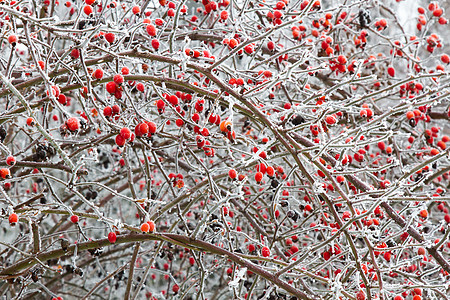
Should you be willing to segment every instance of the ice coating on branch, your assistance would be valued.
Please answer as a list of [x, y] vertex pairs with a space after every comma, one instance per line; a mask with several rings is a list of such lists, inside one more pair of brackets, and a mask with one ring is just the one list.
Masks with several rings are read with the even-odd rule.
[[335, 299], [339, 299], [339, 298], [341, 295], [342, 285], [340, 281], [338, 280], [330, 282], [329, 281], [331, 291], [335, 294], [334, 295]]
[[28, 53], [29, 53], [27, 46], [23, 45], [25, 44], [18, 43], [16, 46], [15, 50], [18, 56], [22, 58], [24, 58], [28, 57]]
[[313, 185], [313, 189], [316, 194], [319, 194], [326, 193], [326, 191], [323, 186], [323, 184], [318, 181], [315, 181]]
[[235, 274], [235, 278], [231, 281], [228, 284], [230, 288], [233, 288], [238, 286], [240, 280], [244, 280], [246, 275], [247, 269], [245, 266], [244, 268], [242, 268]]

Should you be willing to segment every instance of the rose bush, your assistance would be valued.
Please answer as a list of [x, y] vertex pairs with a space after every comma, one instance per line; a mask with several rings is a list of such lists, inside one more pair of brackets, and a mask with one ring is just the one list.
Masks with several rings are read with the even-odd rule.
[[408, 1], [209, 1], [99, 1], [11, 1], [0, 3], [1, 42], [0, 87], [0, 150], [1, 249], [0, 294], [8, 299], [359, 299], [447, 299], [450, 267], [449, 215], [449, 107], [450, 85], [446, 44], [449, 34], [444, 1], [428, 3]]

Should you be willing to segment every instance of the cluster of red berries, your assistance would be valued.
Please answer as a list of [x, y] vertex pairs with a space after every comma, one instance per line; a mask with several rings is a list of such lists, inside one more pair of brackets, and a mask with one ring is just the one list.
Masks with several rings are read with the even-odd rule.
[[431, 34], [431, 35], [427, 37], [426, 41], [428, 45], [427, 46], [427, 51], [430, 51], [428, 52], [433, 53], [435, 48], [440, 48], [442, 47], [441, 38], [436, 34]]
[[[324, 38], [321, 42], [321, 50], [325, 51], [326, 55], [329, 56], [333, 55], [335, 50], [334, 48], [333, 50], [333, 45], [334, 41], [332, 37], [330, 36], [324, 36]], [[335, 47], [338, 47], [338, 45], [335, 45]], [[337, 50], [340, 48], [336, 48]]]
[[[431, 17], [434, 17], [438, 18], [438, 24], [443, 25], [447, 25], [448, 21], [443, 15], [444, 12], [442, 8], [440, 8], [436, 2], [431, 2], [428, 6], [428, 10], [432, 13]], [[418, 9], [419, 15], [418, 19], [417, 28], [420, 32], [421, 31], [423, 26], [427, 25], [426, 11], [423, 7], [419, 7]]]
[[140, 228], [143, 233], [153, 233], [155, 230], [155, 223], [151, 220], [144, 223], [142, 224]]
[[72, 117], [68, 119], [67, 120], [63, 126], [71, 132], [75, 132], [79, 130], [80, 128], [80, 120], [76, 117]]
[[331, 59], [329, 62], [329, 66], [331, 70], [332, 71], [336, 71], [336, 74], [340, 73], [338, 72], [342, 73], [346, 72], [347, 68], [346, 66], [347, 62], [347, 58], [343, 55], [340, 55], [336, 58], [338, 59]]
[[116, 136], [115, 141], [116, 145], [120, 147], [124, 146], [126, 142], [130, 142], [131, 143], [133, 142], [135, 138], [135, 134], [127, 127], [122, 127], [118, 135]]
[[124, 78], [121, 74], [117, 74], [113, 77], [113, 81], [107, 83], [106, 86], [106, 90], [109, 94], [114, 95], [116, 99], [121, 99], [122, 97]]
[[112, 105], [114, 106], [106, 106], [103, 110], [103, 115], [108, 118], [111, 117], [115, 116], [117, 119], [119, 115], [121, 110], [120, 111], [120, 107], [117, 105]]
[[410, 125], [413, 127], [417, 126], [418, 122], [421, 120], [423, 120], [425, 122], [430, 122], [431, 120], [430, 116], [427, 114], [426, 113], [428, 109], [426, 106], [420, 106], [419, 109], [415, 109], [414, 111], [409, 111], [406, 113], [406, 117]]
[[354, 43], [357, 49], [358, 48], [364, 49], [367, 43], [368, 32], [366, 30], [362, 30], [358, 36], [354, 38]]
[[183, 175], [179, 173], [179, 174], [170, 173], [168, 176], [169, 180], [172, 182], [173, 186], [173, 187], [177, 187], [180, 188], [184, 187], [184, 177]]
[[142, 122], [137, 124], [134, 131], [137, 137], [142, 137], [146, 135], [149, 137], [151, 137], [151, 135], [156, 133], [157, 128], [155, 123], [150, 121], [144, 121]]
[[234, 49], [239, 43], [239, 39], [238, 37], [236, 38], [230, 38], [232, 39], [225, 38], [222, 42], [223, 45], [227, 45], [229, 48], [230, 49]]
[[423, 90], [423, 86], [420, 82], [416, 82], [412, 81], [411, 82], [404, 84], [401, 85], [400, 88], [399, 92], [401, 97], [403, 98], [410, 97], [408, 98], [412, 98], [416, 95], [414, 94], [418, 94]]
[[[261, 249], [261, 255], [264, 257], [269, 257], [271, 255], [271, 251], [270, 250], [267, 246], [263, 246]], [[251, 254], [252, 253], [256, 252], [256, 246], [253, 244], [249, 244], [248, 246], [248, 250]]]
[[387, 21], [384, 19], [379, 19], [381, 20], [377, 20], [374, 25], [377, 30], [380, 31], [381, 31], [387, 28]]

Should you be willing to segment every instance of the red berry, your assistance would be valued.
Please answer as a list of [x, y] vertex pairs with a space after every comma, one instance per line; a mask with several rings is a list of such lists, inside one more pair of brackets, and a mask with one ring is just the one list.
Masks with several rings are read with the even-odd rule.
[[62, 104], [62, 105], [66, 105], [68, 103], [67, 98], [64, 94], [60, 94], [58, 98], [58, 102]]
[[248, 251], [250, 252], [254, 252], [256, 249], [255, 245], [251, 244], [249, 244], [248, 247]]
[[149, 129], [149, 133], [152, 134], [156, 133], [157, 128], [155, 123], [153, 122], [147, 122], [148, 127]]
[[362, 109], [360, 112], [360, 116], [364, 118], [366, 118], [368, 114], [367, 115], [367, 110], [366, 109]]
[[96, 69], [93, 73], [93, 77], [96, 79], [102, 79], [104, 74], [103, 70], [101, 69]]
[[124, 81], [124, 79], [122, 75], [120, 74], [118, 74], [113, 77], [113, 81], [118, 85], [121, 85]]
[[410, 111], [409, 110], [406, 114], [407, 119], [410, 120], [414, 118], [415, 116], [414, 112]]
[[109, 44], [112, 44], [114, 42], [115, 38], [115, 34], [113, 33], [106, 33], [104, 36], [106, 40], [106, 42], [107, 40]]
[[106, 85], [106, 89], [108, 93], [113, 94], [115, 94], [116, 90], [116, 83], [112, 81], [113, 82], [108, 82]]
[[12, 166], [14, 166], [16, 162], [16, 161], [15, 157], [11, 156], [8, 156], [6, 159], [6, 161], [7, 165]]
[[262, 256], [265, 257], [269, 257], [271, 253], [270, 254], [270, 249], [268, 247], [264, 246], [261, 251]]
[[337, 60], [338, 60], [339, 63], [343, 65], [345, 65], [347, 62], [347, 58], [343, 55], [339, 55]]
[[30, 118], [27, 118], [26, 122], [28, 126], [34, 126], [35, 124], [35, 120], [33, 118], [29, 117]]
[[78, 223], [79, 219], [80, 218], [76, 215], [72, 215], [70, 218], [71, 222], [74, 223]]
[[143, 223], [140, 228], [141, 228], [141, 231], [145, 233], [149, 232], [149, 229], [150, 227], [148, 223]]
[[293, 253], [295, 253], [299, 251], [299, 250], [298, 246], [294, 244], [294, 245], [291, 246], [290, 251]]
[[174, 293], [178, 293], [179, 289], [180, 289], [178, 285], [176, 284], [172, 287], [172, 290]]
[[438, 8], [433, 11], [433, 16], [437, 17], [441, 17], [443, 13], [443, 10], [440, 8]]
[[109, 117], [113, 114], [112, 108], [109, 106], [108, 106], [104, 108], [103, 112], [104, 116]]
[[229, 40], [229, 44], [228, 44], [231, 49], [235, 48], [238, 44], [238, 41], [235, 39], [233, 38]]
[[158, 39], [152, 39], [151, 43], [152, 47], [156, 50], [158, 50], [160, 46], [160, 43]]
[[78, 130], [80, 127], [80, 122], [78, 118], [74, 117], [67, 119], [66, 124], [68, 129], [73, 132]]
[[435, 156], [435, 155], [439, 154], [439, 150], [435, 148], [433, 148], [432, 150], [431, 148], [430, 154], [431, 156]]
[[269, 177], [273, 177], [275, 173], [275, 169], [271, 166], [269, 166], [266, 168], [266, 172]]
[[132, 8], [132, 12], [134, 15], [138, 15], [140, 12], [141, 11], [139, 6], [135, 6]]
[[191, 118], [194, 123], [198, 123], [200, 119], [200, 117], [198, 113], [194, 113]]
[[441, 25], [445, 25], [449, 22], [448, 21], [446, 18], [442, 17], [441, 16], [438, 20], [438, 23]]
[[232, 179], [236, 179], [237, 177], [237, 173], [234, 169], [230, 169], [228, 173], [229, 177]]
[[336, 119], [332, 114], [331, 116], [327, 116], [326, 118], [326, 122], [328, 125], [332, 125], [336, 123]]
[[441, 61], [446, 64], [449, 64], [450, 62], [450, 58], [447, 54], [443, 54], [441, 57]]
[[146, 30], [149, 35], [153, 37], [156, 36], [156, 30], [155, 26], [150, 24], [151, 25], [147, 25]]
[[90, 15], [93, 13], [93, 9], [91, 5], [86, 5], [83, 10], [85, 14], [89, 16]]
[[131, 138], [131, 132], [129, 128], [125, 127], [123, 127], [120, 131], [120, 135], [125, 139], [127, 140]]
[[147, 222], [149, 226], [149, 232], [151, 233], [155, 231], [155, 223], [151, 220]]
[[226, 11], [222, 11], [220, 14], [220, 18], [225, 21], [226, 19], [227, 21], [228, 16], [228, 12]]
[[394, 77], [395, 75], [395, 69], [392, 67], [388, 67], [387, 71], [388, 71], [389, 76]]
[[144, 84], [142, 83], [137, 83], [136, 88], [138, 91], [143, 92], [144, 92], [145, 88]]
[[38, 61], [39, 66], [41, 70], [44, 70], [45, 68], [45, 63], [44, 62], [40, 60], [41, 61]]
[[128, 67], [123, 67], [121, 70], [121, 74], [124, 75], [129, 75], [130, 73], [130, 71]]
[[110, 232], [108, 235], [108, 239], [110, 243], [114, 244], [116, 242], [117, 238], [116, 233], [114, 232]]
[[120, 134], [116, 136], [115, 140], [116, 144], [120, 147], [124, 146], [126, 142], [126, 138], [125, 140]]
[[10, 35], [8, 38], [8, 42], [13, 45], [15, 45], [17, 43], [18, 39], [16, 35]]
[[80, 51], [77, 49], [73, 49], [71, 52], [71, 56], [76, 59], [80, 57]]
[[9, 222], [11, 225], [15, 225], [18, 221], [18, 215], [14, 213], [13, 213], [11, 214], [10, 214], [9, 218]]
[[139, 124], [135, 127], [135, 132], [136, 136], [143, 136], [147, 134], [148, 134], [149, 129], [148, 125], [144, 122]]
[[263, 173], [261, 172], [257, 172], [255, 175], [255, 179], [257, 182], [261, 182], [263, 177]]
[[117, 105], [113, 105], [112, 107], [112, 111], [114, 115], [120, 114], [120, 107]]
[[356, 295], [356, 300], [365, 300], [366, 298], [366, 296], [364, 292], [362, 291], [358, 291]]

